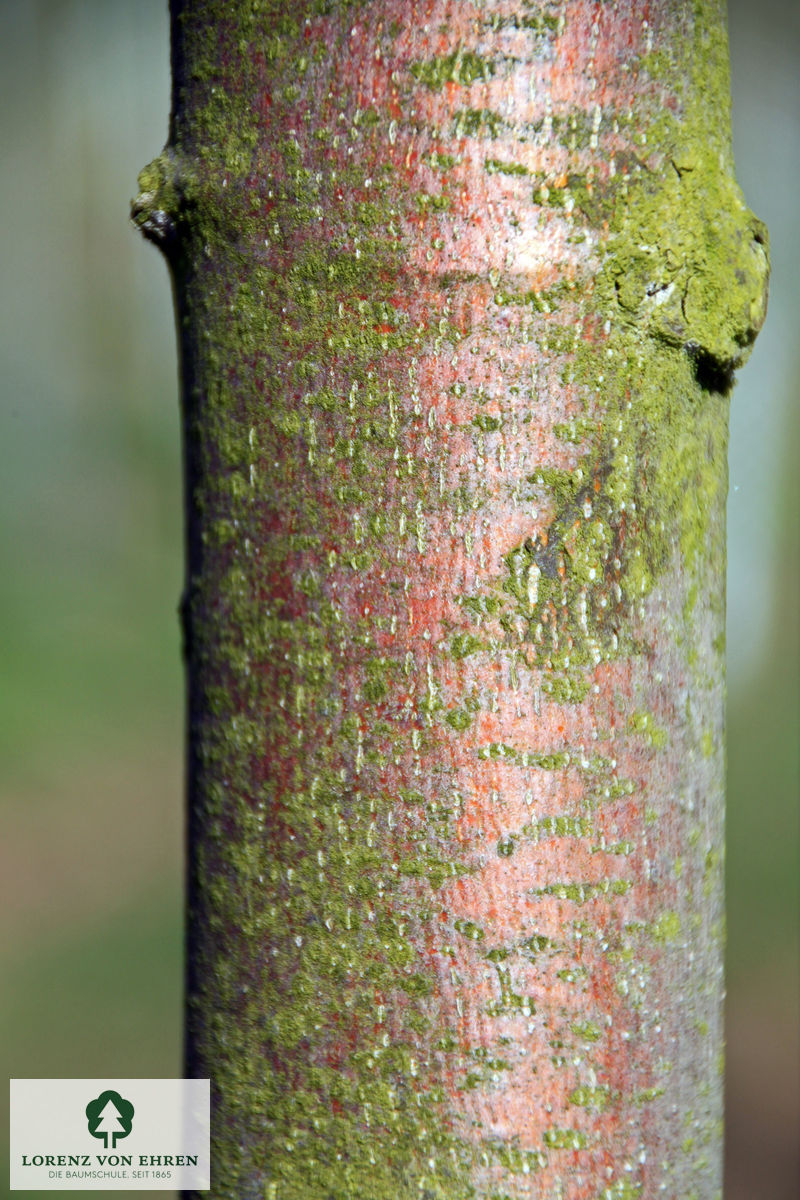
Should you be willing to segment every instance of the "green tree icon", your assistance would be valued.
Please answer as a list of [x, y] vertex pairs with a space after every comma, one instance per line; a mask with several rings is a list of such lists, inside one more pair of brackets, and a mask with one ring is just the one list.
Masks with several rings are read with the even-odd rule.
[[104, 1138], [104, 1146], [111, 1149], [115, 1148], [117, 1140], [128, 1136], [131, 1131], [134, 1112], [134, 1107], [131, 1102], [121, 1097], [119, 1093], [113, 1090], [106, 1090], [88, 1104], [86, 1110], [89, 1131], [93, 1137]]

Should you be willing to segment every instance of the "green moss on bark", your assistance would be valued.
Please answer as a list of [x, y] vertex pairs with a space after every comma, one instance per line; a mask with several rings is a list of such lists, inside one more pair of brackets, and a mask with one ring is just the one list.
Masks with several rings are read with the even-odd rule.
[[[445, 280], [422, 318], [414, 307], [417, 281], [401, 286], [410, 221], [432, 250], [455, 219], [463, 146], [426, 147], [428, 178], [409, 191], [387, 149], [396, 143], [401, 103], [382, 109], [342, 88], [326, 57], [346, 56], [362, 6], [318, 0], [289, 15], [276, 3], [176, 5], [177, 87], [173, 146], [142, 173], [134, 217], [146, 233], [179, 231], [171, 255], [181, 296], [190, 516], [188, 611], [193, 763], [190, 1065], [214, 1076], [216, 1194], [284, 1200], [477, 1196], [480, 1172], [501, 1172], [516, 1196], [555, 1158], [584, 1149], [583, 1134], [553, 1125], [539, 1146], [523, 1147], [452, 1122], [453, 1094], [487, 1087], [509, 1067], [501, 1044], [464, 1050], [462, 1031], [435, 1008], [445, 960], [476, 946], [495, 988], [479, 1019], [487, 1023], [536, 1017], [536, 1000], [514, 982], [518, 959], [542, 964], [570, 949], [529, 930], [505, 943], [477, 921], [456, 919], [436, 962], [420, 948], [444, 942], [433, 926], [441, 888], [477, 869], [454, 839], [464, 801], [439, 784], [447, 775], [432, 750], [443, 736], [472, 747], [476, 762], [581, 777], [583, 810], [538, 816], [487, 842], [488, 857], [518, 861], [526, 844], [569, 839], [616, 858], [627, 878], [552, 878], [530, 893], [585, 913], [628, 896], [631, 841], [599, 839], [600, 816], [636, 791], [612, 762], [561, 746], [519, 750], [508, 741], [469, 742], [488, 703], [469, 689], [444, 703], [441, 679], [501, 651], [541, 677], [544, 696], [568, 707], [584, 702], [599, 666], [641, 654], [641, 610], [679, 558], [684, 566], [686, 634], [710, 574], [722, 572], [721, 518], [729, 382], [762, 320], [766, 240], [734, 188], [725, 125], [715, 117], [728, 85], [715, 12], [697, 5], [688, 43], [641, 58], [635, 69], [677, 102], [669, 113], [649, 95], [640, 124], [616, 114], [630, 149], [612, 154], [604, 180], [577, 159], [596, 146], [600, 116], [565, 111], [526, 127], [490, 108], [477, 91], [514, 68], [513, 59], [463, 48], [411, 58], [397, 73], [402, 103], [465, 89], [448, 127], [455, 139], [559, 139], [575, 160], [565, 179], [530, 177], [521, 157], [479, 149], [484, 175], [566, 222], [574, 245], [591, 246], [591, 277], [534, 289], [491, 266], [492, 317], [509, 309], [543, 363], [554, 364], [583, 409], [553, 430], [574, 466], [540, 464], [521, 482], [521, 503], [548, 513], [544, 529], [512, 549], [495, 584], [462, 597], [465, 629], [446, 629], [441, 647], [421, 648], [427, 679], [409, 651], [387, 654], [394, 622], [429, 545], [431, 514], [445, 514], [471, 554], [471, 516], [490, 507], [492, 493], [451, 480], [437, 488], [425, 439], [436, 441], [415, 371], [422, 351], [455, 363], [462, 337]], [[668, 954], [686, 931], [678, 913], [666, 908], [606, 952], [632, 1013], [641, 1013], [650, 954]], [[476, 404], [468, 425], [477, 456], [508, 434], [506, 420], [474, 393], [462, 362], [449, 394]], [[642, 708], [623, 719], [623, 732], [646, 756], [668, 749], [669, 734]], [[529, 30], [548, 54], [565, 23], [546, 6], [535, 15], [522, 6], [514, 30]], [[594, 1117], [631, 1098], [583, 1082], [569, 1092], [570, 1105]], [[719, 887], [719, 856], [698, 846], [708, 890]], [[577, 960], [556, 974], [580, 996], [588, 970]], [[600, 1027], [567, 1015], [567, 1027], [592, 1048]], [[620, 1180], [600, 1194], [621, 1200], [639, 1194], [639, 1184]], [[373, 613], [375, 579], [397, 603]], [[656, 1103], [662, 1084], [636, 1090], [632, 1104]], [[391, 787], [392, 769], [409, 762], [403, 789]], [[375, 35], [382, 53], [399, 29]], [[326, 45], [312, 29], [326, 20]]]

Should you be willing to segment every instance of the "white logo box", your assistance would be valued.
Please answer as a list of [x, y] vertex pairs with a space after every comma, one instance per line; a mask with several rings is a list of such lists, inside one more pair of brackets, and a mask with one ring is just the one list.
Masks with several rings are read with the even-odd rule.
[[10, 1084], [10, 1190], [208, 1190], [210, 1186], [210, 1080], [158, 1079], [11, 1079]]

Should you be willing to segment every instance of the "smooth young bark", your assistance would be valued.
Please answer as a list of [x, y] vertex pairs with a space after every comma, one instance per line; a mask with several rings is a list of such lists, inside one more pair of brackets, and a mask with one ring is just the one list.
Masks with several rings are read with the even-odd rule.
[[724, 10], [717, 0], [357, 1], [173, 0], [174, 106], [169, 146], [142, 174], [134, 218], [166, 251], [175, 275], [183, 369], [188, 546], [185, 618], [189, 687], [190, 841], [188, 1071], [211, 1077], [214, 1101], [213, 1195], [272, 1200], [710, 1198], [720, 1195], [725, 451], [730, 382], [763, 319], [767, 267], [764, 230], [743, 205], [731, 171]]

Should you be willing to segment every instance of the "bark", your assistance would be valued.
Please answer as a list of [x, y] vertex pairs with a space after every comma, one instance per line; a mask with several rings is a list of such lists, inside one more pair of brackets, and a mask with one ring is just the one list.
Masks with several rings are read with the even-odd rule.
[[184, 607], [189, 699], [189, 918], [187, 1071], [213, 1080], [213, 1195], [272, 1200], [708, 1198], [721, 1195], [724, 537], [727, 417], [731, 380], [763, 320], [767, 266], [764, 229], [746, 209], [732, 175], [724, 7], [715, 1], [353, 0], [172, 0], [174, 101], [169, 146], [141, 175], [134, 220], [166, 250], [175, 278], [183, 377], [188, 561]]

